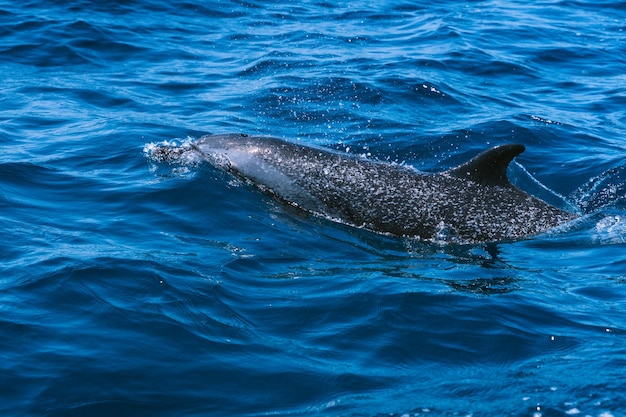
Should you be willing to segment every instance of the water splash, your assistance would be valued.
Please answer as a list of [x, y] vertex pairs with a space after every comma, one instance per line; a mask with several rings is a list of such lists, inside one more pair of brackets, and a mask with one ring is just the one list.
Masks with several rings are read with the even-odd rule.
[[579, 188], [572, 194], [572, 198], [577, 204], [583, 212], [587, 214], [596, 212], [602, 209], [621, 209], [626, 208], [626, 166], [619, 166], [606, 171], [598, 176], [593, 178]]
[[622, 213], [605, 213], [607, 214], [596, 223], [595, 228], [592, 232], [592, 241], [597, 244], [621, 244], [626, 243], [626, 214]]
[[190, 138], [183, 140], [167, 140], [157, 143], [151, 142], [144, 145], [143, 151], [150, 164], [150, 171], [159, 177], [180, 177], [187, 178], [194, 175], [194, 169], [201, 164], [202, 159], [193, 146], [194, 139]]
[[166, 163], [171, 165], [196, 166], [202, 161], [202, 159], [193, 146], [194, 138], [188, 138], [184, 140], [166, 140], [159, 143], [150, 142], [144, 145], [143, 151], [149, 160], [158, 163]]

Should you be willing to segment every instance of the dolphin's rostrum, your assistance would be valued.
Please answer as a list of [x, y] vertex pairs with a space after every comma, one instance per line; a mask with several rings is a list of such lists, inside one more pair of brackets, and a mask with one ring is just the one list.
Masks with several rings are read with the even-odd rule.
[[381, 233], [432, 240], [445, 236], [447, 240], [458, 243], [473, 243], [515, 239], [536, 235], [573, 219], [575, 215], [552, 206], [524, 192], [510, 183], [506, 174], [509, 163], [525, 149], [523, 145], [509, 144], [495, 147], [484, 152], [464, 164], [450, 170], [433, 174], [420, 172], [410, 167], [367, 159], [323, 148], [306, 146], [277, 138], [229, 134], [203, 136], [193, 146], [208, 161], [250, 181], [261, 189], [303, 210], [348, 224]]

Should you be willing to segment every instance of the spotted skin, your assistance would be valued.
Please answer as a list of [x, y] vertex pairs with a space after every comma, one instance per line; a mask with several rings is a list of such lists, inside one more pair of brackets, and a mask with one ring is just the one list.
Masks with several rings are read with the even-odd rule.
[[277, 138], [231, 134], [203, 136], [194, 144], [194, 148], [208, 161], [250, 181], [263, 190], [303, 210], [354, 226], [385, 234], [418, 238], [429, 241], [444, 239], [457, 243], [472, 243], [519, 239], [539, 234], [574, 219], [575, 215], [556, 208], [528, 194], [512, 185], [506, 177], [506, 169], [510, 161], [525, 149], [522, 145], [504, 145], [490, 149], [457, 168], [439, 173], [422, 173], [410, 167], [362, 158], [328, 149], [306, 146]]

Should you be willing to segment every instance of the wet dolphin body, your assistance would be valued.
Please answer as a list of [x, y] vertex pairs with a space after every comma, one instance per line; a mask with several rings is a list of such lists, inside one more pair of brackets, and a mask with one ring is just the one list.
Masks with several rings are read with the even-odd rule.
[[577, 216], [552, 206], [511, 185], [505, 173], [512, 159], [525, 150], [524, 145], [512, 144], [498, 146], [484, 152], [467, 162], [453, 169], [436, 174], [422, 173], [410, 167], [366, 159], [327, 149], [305, 146], [276, 138], [250, 136], [241, 134], [205, 135], [195, 143], [194, 148], [208, 161], [250, 181], [260, 188], [301, 209], [345, 223], [377, 232], [400, 236], [417, 237], [426, 240], [440, 240], [442, 235], [457, 243], [473, 243], [515, 239], [535, 235], [571, 220]]

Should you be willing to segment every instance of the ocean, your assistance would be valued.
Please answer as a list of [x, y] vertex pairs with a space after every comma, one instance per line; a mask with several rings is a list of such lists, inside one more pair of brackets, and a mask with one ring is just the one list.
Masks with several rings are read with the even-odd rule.
[[[626, 3], [621, 1], [523, 0], [332, 2], [321, 0], [282, 2], [249, 0], [183, 1], [150, 0], [0, 2], [0, 139], [0, 413], [4, 416], [532, 416], [626, 416]], [[439, 244], [378, 234], [305, 213], [202, 161], [162, 162], [150, 153], [155, 146], [186, 146], [206, 133], [241, 133], [283, 138], [434, 173], [457, 165], [486, 149], [502, 143], [522, 143], [527, 149], [511, 165], [509, 175], [520, 188], [580, 215], [579, 219], [543, 234], [524, 239], [469, 245]]]

